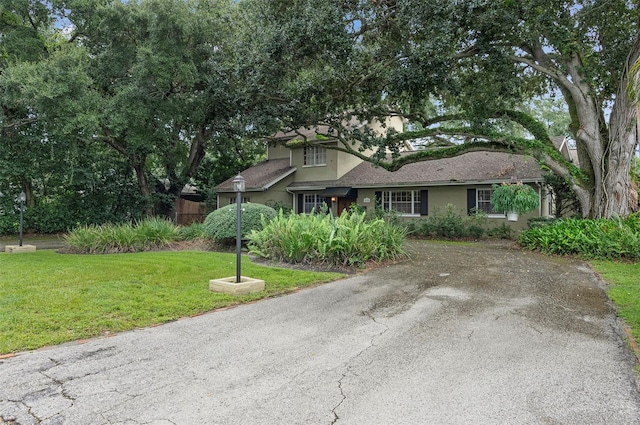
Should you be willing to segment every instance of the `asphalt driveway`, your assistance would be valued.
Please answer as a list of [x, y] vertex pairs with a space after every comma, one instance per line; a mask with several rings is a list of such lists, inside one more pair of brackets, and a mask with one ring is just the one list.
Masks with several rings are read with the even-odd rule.
[[0, 361], [0, 424], [156, 424], [581, 424], [640, 424], [640, 399], [634, 373], [635, 361], [623, 340], [614, 313], [595, 274], [582, 262], [514, 250], [504, 245], [458, 245], [412, 241], [413, 260], [282, 297], [105, 338], [28, 353]]

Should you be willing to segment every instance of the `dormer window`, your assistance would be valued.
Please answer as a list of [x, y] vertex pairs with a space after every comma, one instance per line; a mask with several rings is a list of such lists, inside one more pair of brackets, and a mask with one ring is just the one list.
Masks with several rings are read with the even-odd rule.
[[304, 166], [322, 166], [326, 165], [326, 149], [322, 146], [304, 146]]

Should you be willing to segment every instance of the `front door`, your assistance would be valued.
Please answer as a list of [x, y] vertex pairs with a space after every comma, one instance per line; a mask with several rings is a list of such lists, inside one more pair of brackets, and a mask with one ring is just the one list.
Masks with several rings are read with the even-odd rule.
[[337, 200], [337, 215], [339, 216], [342, 212], [344, 209], [348, 209], [349, 208], [351, 204], [356, 203], [357, 199], [356, 198], [348, 197], [339, 197]]

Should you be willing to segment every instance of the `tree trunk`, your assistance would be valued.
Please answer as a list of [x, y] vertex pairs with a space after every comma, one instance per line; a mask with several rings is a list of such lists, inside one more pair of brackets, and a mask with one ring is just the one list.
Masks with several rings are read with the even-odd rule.
[[140, 188], [142, 194], [145, 200], [145, 215], [149, 217], [153, 216], [153, 206], [151, 202], [151, 193], [147, 179], [145, 173], [143, 160], [131, 160], [134, 165], [134, 169], [136, 174], [137, 181]]
[[630, 195], [631, 185], [630, 176], [631, 162], [637, 141], [636, 120], [636, 109], [627, 92], [629, 69], [638, 58], [640, 53], [640, 44], [636, 42], [625, 66], [612, 110], [607, 133], [603, 112], [599, 109], [592, 89], [588, 86], [579, 70], [579, 61], [569, 61], [571, 84], [566, 86], [565, 98], [570, 94], [569, 104], [575, 108], [572, 120], [577, 119], [579, 126], [575, 132], [575, 137], [579, 155], [580, 167], [592, 180], [588, 183], [575, 182], [574, 188], [581, 204], [583, 216], [593, 218], [609, 218], [613, 216], [627, 216], [630, 211]]
[[600, 208], [598, 216], [609, 217], [616, 215], [624, 217], [637, 208], [637, 200], [635, 205], [631, 205], [630, 199], [637, 199], [637, 194], [630, 194], [633, 189], [630, 176], [633, 155], [638, 141], [637, 116], [637, 106], [630, 97], [628, 87], [630, 79], [630, 70], [640, 56], [640, 39], [637, 39], [627, 59], [614, 105], [611, 114], [609, 129], [608, 141], [603, 164], [604, 176], [604, 183], [603, 199], [599, 201]]

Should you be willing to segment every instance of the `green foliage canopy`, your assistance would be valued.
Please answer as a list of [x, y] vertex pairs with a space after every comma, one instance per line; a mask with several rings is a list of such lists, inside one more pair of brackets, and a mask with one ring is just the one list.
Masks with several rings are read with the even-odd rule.
[[[412, 162], [460, 155], [473, 150], [499, 150], [532, 155], [561, 177], [570, 179], [586, 216], [628, 215], [630, 207], [629, 167], [635, 141], [635, 108], [626, 93], [629, 67], [640, 55], [637, 5], [623, 0], [570, 1], [560, 0], [446, 1], [426, 2], [420, 0], [361, 2], [302, 0], [284, 6], [280, 0], [245, 0], [246, 7], [255, 22], [267, 29], [256, 46], [278, 71], [277, 93], [284, 104], [301, 106], [282, 118], [283, 127], [292, 131], [302, 125], [315, 128], [325, 135], [339, 138], [342, 143], [335, 147], [392, 170]], [[580, 168], [560, 156], [550, 140], [546, 128], [524, 112], [522, 105], [542, 96], [561, 96], [568, 110], [570, 135], [576, 141]], [[352, 123], [384, 122], [393, 116], [408, 120], [412, 131], [376, 134], [370, 126]], [[433, 152], [399, 156], [404, 141], [420, 138]], [[610, 119], [605, 118], [605, 110], [611, 110]], [[280, 46], [289, 46], [285, 55]], [[516, 137], [524, 130], [526, 138]]]

